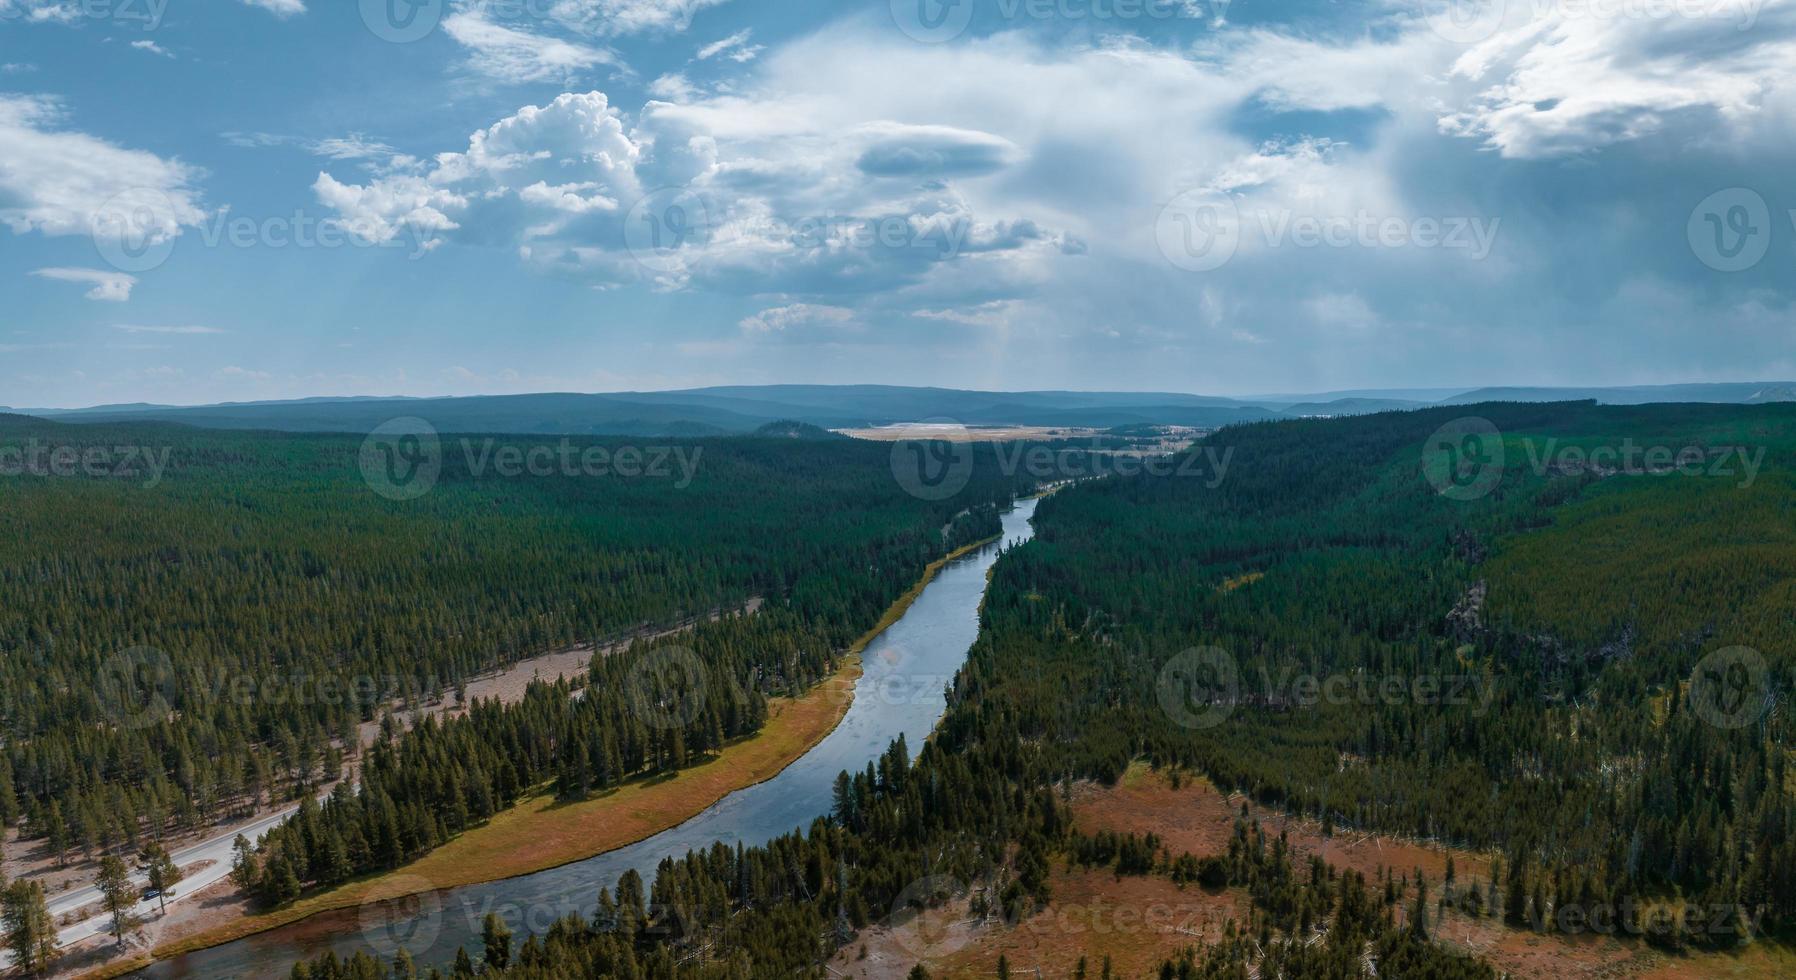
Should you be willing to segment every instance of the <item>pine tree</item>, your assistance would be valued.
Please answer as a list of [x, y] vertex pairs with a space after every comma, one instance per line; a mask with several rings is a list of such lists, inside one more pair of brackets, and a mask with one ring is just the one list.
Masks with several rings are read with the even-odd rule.
[[587, 748], [583, 742], [575, 742], [561, 773], [557, 794], [561, 799], [571, 801], [583, 801], [589, 796], [591, 783]]
[[129, 873], [124, 863], [115, 856], [107, 855], [102, 860], [95, 884], [101, 895], [102, 906], [111, 917], [111, 929], [117, 943], [122, 946], [127, 932], [135, 928], [136, 924], [132, 911], [136, 904], [136, 895], [129, 878]]
[[832, 795], [832, 814], [837, 822], [853, 830], [856, 825], [856, 809], [854, 788], [852, 777], [845, 771], [840, 771], [835, 778]]
[[165, 847], [159, 843], [153, 842], [143, 852], [143, 867], [149, 886], [157, 892], [161, 911], [166, 912], [166, 904], [168, 896], [173, 887], [184, 877], [184, 873], [175, 863]]
[[18, 821], [20, 814], [20, 807], [15, 788], [13, 772], [5, 756], [0, 754], [0, 829], [11, 826]]
[[232, 881], [243, 891], [253, 891], [260, 883], [262, 875], [260, 859], [253, 844], [244, 835], [238, 834], [233, 843], [233, 868], [231, 874]]
[[501, 970], [510, 965], [513, 933], [496, 913], [488, 913], [483, 923], [484, 963], [489, 970]]
[[1522, 857], [1518, 855], [1510, 861], [1504, 892], [1504, 918], [1508, 924], [1518, 927], [1525, 925], [1527, 921], [1526, 912], [1527, 892], [1525, 866]]
[[40, 882], [21, 880], [6, 887], [0, 895], [0, 926], [4, 931], [5, 946], [13, 953], [15, 964], [27, 973], [43, 972], [58, 957], [56, 926], [49, 913], [43, 888]]
[[56, 855], [58, 867], [66, 867], [66, 855], [72, 843], [70, 829], [62, 810], [60, 802], [53, 800], [50, 804], [45, 816], [45, 834], [51, 849]]

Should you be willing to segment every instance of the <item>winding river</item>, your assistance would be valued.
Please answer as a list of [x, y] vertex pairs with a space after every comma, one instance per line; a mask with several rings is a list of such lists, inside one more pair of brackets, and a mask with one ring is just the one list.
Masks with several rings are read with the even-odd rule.
[[861, 770], [902, 733], [915, 754], [945, 711], [945, 690], [977, 636], [979, 607], [1000, 547], [1029, 539], [1036, 499], [1024, 499], [1004, 514], [1002, 541], [985, 546], [943, 567], [900, 619], [867, 646], [853, 702], [841, 723], [820, 743], [771, 780], [731, 793], [686, 822], [631, 845], [544, 872], [325, 914], [227, 944], [159, 963], [136, 974], [154, 978], [286, 977], [294, 962], [333, 950], [343, 957], [363, 950], [386, 960], [403, 947], [422, 966], [450, 964], [458, 947], [467, 946], [476, 959], [482, 923], [487, 913], [498, 912], [516, 933], [544, 933], [560, 916], [591, 913], [601, 887], [612, 887], [625, 870], [635, 868], [648, 882], [662, 860], [719, 842], [754, 846], [803, 827], [829, 809], [833, 781], [841, 770]]

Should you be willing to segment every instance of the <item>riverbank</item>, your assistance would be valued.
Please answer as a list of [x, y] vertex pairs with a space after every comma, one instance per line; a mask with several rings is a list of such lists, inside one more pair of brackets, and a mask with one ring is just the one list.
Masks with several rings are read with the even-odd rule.
[[[224, 879], [236, 835], [258, 840], [266, 826], [284, 819], [297, 805], [284, 796], [264, 803], [259, 795], [253, 804], [241, 796], [219, 801], [217, 809], [236, 814], [229, 822], [209, 823], [156, 835], [186, 874], [185, 884], [172, 910], [157, 910], [149, 919], [155, 936], [136, 944], [147, 949], [162, 942], [161, 936], [185, 936], [250, 913]], [[394, 718], [409, 729], [425, 717], [445, 719], [467, 714], [467, 705], [475, 701], [521, 702], [531, 682], [583, 675], [595, 657], [613, 655], [635, 643], [674, 636], [730, 615], [753, 616], [764, 602], [761, 596], [752, 596], [735, 606], [721, 606], [667, 625], [635, 627], [595, 644], [587, 643], [547, 652], [468, 678], [460, 687], [460, 697], [389, 703]], [[99, 895], [92, 886], [102, 858], [115, 855], [133, 863], [137, 851], [128, 846], [63, 855], [61, 862], [43, 838], [21, 840], [18, 828], [7, 829], [0, 851], [0, 881], [31, 878], [45, 885], [50, 911], [63, 937], [102, 918]], [[377, 719], [360, 724], [356, 746], [334, 743], [350, 753], [344, 773], [353, 779], [365, 752], [378, 738], [382, 723]], [[89, 938], [63, 941], [72, 961], [99, 962], [112, 958], [94, 946], [105, 928], [93, 927], [81, 933]], [[216, 900], [197, 910], [189, 899], [201, 892]], [[315, 796], [326, 797], [336, 784], [330, 781], [311, 788]], [[63, 966], [61, 973], [79, 974], [81, 966]], [[211, 873], [195, 877], [205, 865], [217, 865]], [[133, 879], [142, 886], [141, 873]]]
[[[850, 708], [865, 648], [901, 617], [946, 564], [995, 541], [996, 537], [960, 548], [929, 565], [916, 583], [889, 606], [882, 618], [844, 652], [834, 673], [797, 699], [770, 699], [768, 723], [759, 734], [729, 745], [716, 757], [682, 772], [634, 781], [610, 793], [576, 804], [559, 804], [547, 788], [418, 860], [393, 871], [361, 879], [301, 899], [281, 909], [250, 915], [186, 936], [168, 936], [154, 947], [153, 959], [164, 959], [216, 946], [328, 912], [356, 907], [364, 903], [525, 875], [583, 860], [650, 837], [689, 819], [729, 794], [773, 778], [816, 746], [835, 729]], [[148, 957], [85, 975], [90, 978], [118, 976], [148, 964]]]

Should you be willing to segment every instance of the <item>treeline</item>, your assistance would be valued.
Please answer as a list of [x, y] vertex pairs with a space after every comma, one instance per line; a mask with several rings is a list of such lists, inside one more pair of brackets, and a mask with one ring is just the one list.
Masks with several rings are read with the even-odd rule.
[[359, 873], [399, 867], [484, 821], [541, 785], [552, 784], [561, 800], [580, 801], [635, 777], [678, 770], [717, 753], [729, 742], [758, 732], [768, 716], [767, 692], [801, 692], [835, 669], [831, 637], [808, 628], [782, 609], [750, 617], [733, 617], [700, 627], [692, 634], [595, 657], [580, 683], [534, 681], [517, 704], [475, 698], [466, 714], [444, 721], [430, 715], [406, 732], [386, 731], [369, 750], [359, 775], [359, 793], [343, 782], [321, 806], [308, 797], [293, 818], [268, 833], [258, 847], [240, 841], [235, 872], [240, 884], [269, 906], [289, 901], [309, 887], [336, 885]]
[[[445, 697], [469, 677], [534, 655], [737, 608], [759, 596], [771, 625], [752, 658], [764, 669], [738, 681], [744, 692], [787, 693], [817, 676], [818, 662], [859, 634], [935, 559], [957, 544], [997, 532], [996, 505], [1032, 484], [1002, 473], [989, 449], [978, 450], [966, 490], [950, 501], [928, 502], [906, 493], [892, 475], [890, 446], [850, 440], [707, 439], [677, 445], [697, 467], [685, 475], [500, 477], [476, 472], [461, 452], [445, 450], [434, 490], [412, 501], [385, 500], [362, 481], [359, 437], [227, 432], [151, 424], [84, 426], [0, 416], [0, 447], [149, 447], [169, 460], [155, 485], [143, 467], [134, 475], [0, 476], [0, 820], [48, 842], [58, 855], [94, 854], [244, 813], [260, 803], [308, 797], [349, 769], [359, 725]], [[719, 734], [707, 727], [684, 735], [689, 751], [704, 752]], [[572, 437], [575, 448], [621, 448], [622, 440]], [[524, 437], [498, 437], [498, 445], [531, 445]]]

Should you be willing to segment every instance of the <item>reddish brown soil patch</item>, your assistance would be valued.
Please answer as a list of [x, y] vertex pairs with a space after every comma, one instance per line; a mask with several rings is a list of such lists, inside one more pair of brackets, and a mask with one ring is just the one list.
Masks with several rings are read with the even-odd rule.
[[[1765, 940], [1739, 951], [1671, 956], [1630, 937], [1593, 934], [1569, 935], [1508, 928], [1498, 920], [1449, 912], [1434, 930], [1442, 945], [1482, 957], [1501, 972], [1520, 980], [1549, 980], [1564, 977], [1681, 980], [1796, 976], [1796, 950]], [[1161, 775], [1136, 766], [1113, 788], [1085, 784], [1073, 790], [1072, 807], [1078, 829], [1090, 834], [1100, 830], [1157, 834], [1174, 856], [1186, 852], [1201, 856], [1225, 852], [1245, 797], [1224, 795], [1205, 780], [1187, 778], [1177, 790]], [[1419, 867], [1430, 883], [1431, 894], [1440, 895], [1449, 849], [1437, 844], [1359, 832], [1341, 832], [1327, 838], [1316, 821], [1291, 817], [1248, 801], [1248, 817], [1259, 820], [1270, 836], [1285, 832], [1299, 861], [1316, 854], [1339, 869], [1353, 868], [1373, 880], [1381, 866], [1410, 876]], [[1490, 856], [1452, 849], [1459, 885], [1489, 881]], [[1149, 958], [1148, 969], [1158, 965], [1164, 949]], [[1105, 895], [1120, 902], [1116, 891]]]
[[832, 975], [877, 980], [900, 980], [919, 962], [935, 977], [994, 977], [1000, 955], [1007, 959], [1014, 977], [1030, 978], [1039, 966], [1043, 976], [1069, 977], [1081, 955], [1087, 958], [1090, 977], [1099, 977], [1105, 956], [1110, 956], [1116, 977], [1138, 977], [1151, 974], [1161, 962], [1189, 946], [1219, 937], [1227, 920], [1245, 918], [1245, 898], [1238, 893], [1214, 894], [1193, 885], [1180, 890], [1163, 877], [1118, 877], [1105, 870], [1055, 870], [1051, 880], [1053, 898], [1049, 906], [1013, 925], [971, 922], [964, 898], [895, 926], [883, 925], [866, 929], [829, 964]]
[[[1380, 866], [1410, 875], [1419, 867], [1433, 886], [1443, 881], [1449, 849], [1441, 845], [1359, 832], [1339, 832], [1328, 838], [1317, 821], [1290, 817], [1281, 812], [1256, 805], [1239, 794], [1225, 796], [1206, 780], [1188, 777], [1176, 791], [1163, 776], [1136, 767], [1113, 789], [1087, 785], [1075, 789], [1073, 807], [1078, 828], [1089, 834], [1100, 830], [1157, 834], [1174, 856], [1187, 852], [1199, 856], [1224, 853], [1243, 802], [1247, 802], [1249, 819], [1258, 819], [1270, 838], [1286, 832], [1300, 864], [1314, 854], [1341, 869], [1352, 868], [1374, 880]], [[1455, 849], [1452, 854], [1461, 885], [1473, 879], [1488, 880], [1490, 861], [1489, 857]]]

